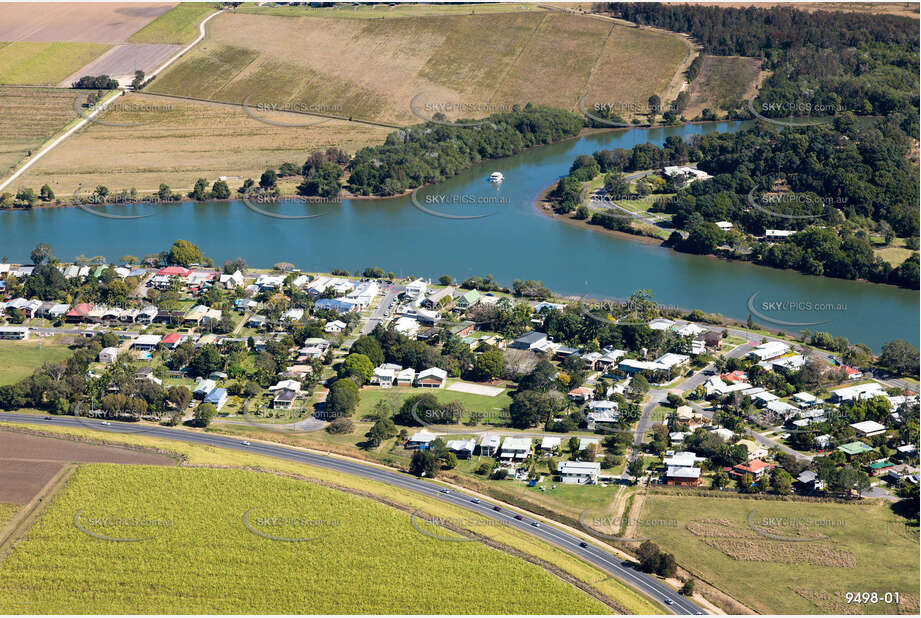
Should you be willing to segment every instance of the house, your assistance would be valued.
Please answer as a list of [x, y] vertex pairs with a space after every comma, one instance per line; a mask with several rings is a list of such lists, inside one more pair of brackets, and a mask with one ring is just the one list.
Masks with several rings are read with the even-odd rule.
[[415, 381], [416, 377], [416, 371], [412, 368], [407, 368], [397, 372], [395, 379], [395, 383], [397, 387], [411, 387]]
[[226, 389], [222, 388], [215, 388], [206, 396], [203, 402], [213, 404], [218, 411], [220, 411], [227, 401], [228, 394]]
[[850, 424], [851, 427], [855, 429], [858, 437], [871, 437], [885, 433], [886, 427], [880, 423], [870, 420]]
[[162, 268], [156, 272], [156, 276], [163, 277], [179, 277], [184, 279], [188, 277], [192, 274], [192, 270], [179, 266], [168, 266], [163, 268]]
[[626, 351], [617, 349], [605, 348], [602, 355], [595, 363], [596, 368], [600, 370], [607, 370], [611, 367], [617, 364], [620, 359], [626, 355]]
[[258, 308], [259, 304], [256, 300], [242, 298], [234, 301], [234, 306], [235, 310], [240, 312], [253, 311]]
[[809, 407], [815, 405], [818, 401], [817, 397], [807, 392], [799, 392], [792, 395], [792, 399], [799, 405], [802, 407]]
[[293, 308], [284, 312], [281, 316], [281, 321], [295, 322], [299, 321], [303, 318], [304, 314], [304, 309], [300, 308]]
[[447, 449], [461, 459], [469, 459], [472, 457], [476, 444], [475, 438], [470, 438], [465, 440], [461, 439], [449, 440], [446, 444]]
[[506, 437], [502, 444], [499, 458], [503, 460], [524, 460], [531, 452], [532, 443], [530, 438], [524, 438]]
[[112, 347], [107, 347], [102, 349], [99, 353], [98, 358], [100, 362], [107, 364], [111, 364], [116, 362], [119, 352], [118, 348]]
[[687, 451], [680, 451], [672, 453], [670, 456], [666, 456], [663, 460], [664, 465], [668, 467], [676, 467], [680, 468], [687, 467], [693, 467], [698, 463], [705, 461], [706, 458], [697, 456], [695, 453]]
[[327, 323], [324, 327], [324, 332], [329, 333], [340, 333], [347, 327], [346, 323], [339, 320], [335, 320]]
[[139, 324], [151, 324], [158, 315], [158, 310], [156, 306], [150, 305], [139, 310], [137, 315], [135, 317], [135, 322]]
[[652, 330], [665, 331], [672, 327], [677, 323], [671, 320], [664, 318], [656, 318], [648, 323], [648, 327]]
[[313, 372], [313, 367], [310, 365], [300, 364], [296, 364], [287, 367], [281, 375], [285, 377], [297, 380], [301, 380]]
[[404, 293], [407, 298], [411, 300], [416, 300], [425, 295], [428, 285], [423, 279], [417, 279], [405, 285]]
[[571, 389], [568, 394], [568, 398], [572, 401], [577, 402], [584, 402], [593, 399], [594, 390], [585, 386]]
[[346, 298], [355, 304], [361, 310], [368, 308], [372, 303], [374, 299], [380, 292], [380, 287], [378, 283], [374, 281], [368, 281], [360, 284], [353, 290], [349, 292]]
[[732, 442], [734, 438], [734, 432], [724, 427], [719, 427], [711, 430], [711, 434], [712, 433], [718, 436], [727, 442]]
[[455, 304], [455, 308], [462, 310], [466, 310], [477, 304], [480, 300], [482, 295], [476, 290], [470, 290], [459, 297]]
[[618, 368], [627, 373], [631, 374], [648, 371], [652, 372], [669, 371], [686, 363], [690, 360], [689, 356], [681, 354], [667, 353], [653, 361], [648, 361], [633, 359], [625, 359], [619, 362]]
[[29, 336], [29, 327], [9, 326], [0, 326], [0, 340], [28, 340]]
[[448, 329], [451, 334], [460, 337], [465, 337], [473, 333], [476, 327], [476, 323], [464, 320], [449, 326]]
[[757, 346], [748, 353], [748, 356], [754, 357], [761, 361], [771, 360], [787, 354], [790, 350], [790, 346], [782, 341], [768, 341]]
[[557, 436], [544, 436], [541, 441], [540, 446], [540, 450], [549, 453], [555, 453], [559, 451], [562, 439]]
[[771, 242], [777, 242], [782, 241], [796, 232], [792, 230], [766, 229], [764, 237], [765, 240]]
[[155, 376], [153, 368], [149, 366], [145, 366], [138, 369], [135, 374], [135, 382], [150, 382], [158, 385], [162, 385], [162, 380]]
[[415, 383], [417, 386], [425, 388], [444, 388], [447, 378], [447, 373], [445, 370], [435, 367], [420, 371], [416, 378]]
[[917, 447], [913, 444], [906, 444], [896, 447], [896, 449], [900, 458], [905, 459], [915, 456], [917, 453]]
[[429, 444], [438, 437], [434, 434], [423, 430], [411, 436], [404, 444], [404, 449], [416, 449], [423, 450], [429, 446]]
[[895, 464], [887, 459], [881, 459], [867, 465], [867, 473], [871, 476], [876, 477], [887, 474], [888, 470], [896, 466]]
[[682, 443], [687, 436], [690, 435], [690, 432], [684, 432], [678, 431], [680, 432], [669, 432], [669, 440], [671, 444], [678, 444]]
[[699, 486], [701, 483], [701, 469], [696, 467], [690, 467], [668, 466], [666, 472], [666, 485], [681, 486]]
[[256, 279], [255, 284], [262, 291], [272, 291], [280, 288], [284, 286], [285, 275], [262, 274]]
[[846, 376], [849, 380], [862, 378], [864, 374], [858, 369], [851, 367], [847, 365], [842, 365], [841, 367], [845, 372]]
[[602, 357], [602, 353], [598, 352], [590, 352], [582, 355], [582, 359], [586, 366], [590, 370], [595, 370], [596, 362]]
[[220, 285], [227, 289], [234, 289], [238, 287], [242, 287], [244, 283], [244, 278], [240, 270], [236, 270], [233, 274], [224, 274], [220, 275], [219, 280]]
[[450, 285], [431, 294], [421, 302], [422, 306], [431, 309], [437, 309], [453, 300], [455, 288]]
[[252, 314], [246, 323], [246, 326], [250, 328], [260, 328], [266, 324], [267, 320], [266, 316], [261, 315], [257, 314]]
[[726, 221], [718, 221], [714, 224], [722, 231], [727, 231], [733, 228], [733, 223]]
[[561, 461], [558, 465], [557, 469], [564, 484], [593, 484], [597, 483], [600, 473], [600, 463], [596, 462]]
[[395, 384], [397, 374], [402, 370], [402, 366], [390, 363], [386, 363], [374, 368], [370, 383], [375, 384], [383, 388], [389, 388]]
[[781, 416], [786, 417], [799, 411], [796, 407], [783, 401], [778, 400], [770, 402], [764, 407], [769, 411]]
[[738, 445], [742, 445], [746, 446], [748, 454], [748, 460], [759, 459], [765, 458], [768, 454], [768, 450], [764, 447], [755, 443], [754, 441], [745, 439], [735, 443]]
[[854, 441], [838, 446], [837, 449], [845, 454], [848, 459], [874, 450], [872, 447], [861, 441]]
[[[753, 401], [757, 407], [764, 407], [771, 402], [778, 401], [780, 398], [776, 395], [761, 388], [761, 392], [753, 393], [749, 394]], [[743, 391], [743, 395], [748, 394], [747, 391]]]
[[814, 441], [818, 450], [822, 451], [826, 450], [832, 441], [832, 437], [828, 434], [821, 434], [823, 435], [816, 436]]
[[758, 365], [776, 372], [783, 370], [792, 372], [800, 370], [805, 366], [806, 360], [802, 354], [790, 354], [768, 361], [763, 361]]
[[696, 337], [707, 332], [707, 329], [693, 323], [688, 323], [674, 330], [680, 337]]
[[510, 346], [515, 349], [527, 350], [531, 351], [536, 350], [544, 350], [550, 342], [547, 334], [535, 331], [531, 331], [515, 339]]
[[161, 342], [166, 348], [170, 349], [174, 349], [186, 340], [188, 339], [188, 337], [179, 333], [169, 333], [163, 337]]
[[141, 335], [132, 342], [131, 347], [143, 351], [152, 351], [156, 349], [162, 340], [162, 336], [158, 335]]
[[501, 440], [500, 436], [492, 434], [487, 434], [482, 437], [479, 445], [480, 455], [492, 457], [495, 456], [498, 450]]
[[761, 478], [766, 472], [770, 470], [773, 466], [759, 459], [753, 459], [746, 463], [734, 465], [731, 472], [732, 475], [741, 477], [747, 474], [751, 475], [756, 480]]
[[205, 399], [216, 387], [216, 381], [209, 379], [201, 379], [193, 391], [193, 397], [200, 399]]
[[292, 406], [298, 394], [298, 391], [290, 388], [279, 388], [275, 393], [272, 404], [273, 408], [280, 409], [290, 409]]
[[694, 167], [686, 166], [665, 166], [663, 169], [663, 175], [670, 177], [677, 177], [684, 178], [687, 183], [690, 183], [699, 180], [706, 180], [712, 178], [712, 176], [705, 172]]
[[65, 315], [65, 321], [73, 323], [85, 321], [93, 307], [90, 303], [78, 303], [71, 308]]
[[342, 298], [323, 298], [316, 301], [314, 311], [328, 310], [333, 311], [339, 314], [343, 314], [360, 310], [357, 304], [351, 300]]
[[808, 493], [816, 491], [821, 491], [825, 486], [824, 482], [819, 479], [815, 471], [805, 470], [795, 479], [798, 490], [802, 493]]
[[886, 394], [881, 384], [877, 382], [871, 382], [864, 384], [856, 385], [842, 388], [831, 391], [831, 395], [830, 400], [834, 403], [838, 403], [846, 401], [853, 401], [857, 400], [870, 399], [876, 396], [885, 396]]

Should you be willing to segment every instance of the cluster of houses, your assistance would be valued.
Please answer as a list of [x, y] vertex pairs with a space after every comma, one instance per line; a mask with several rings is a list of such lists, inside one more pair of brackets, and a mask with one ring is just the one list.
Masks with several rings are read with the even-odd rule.
[[412, 368], [404, 368], [398, 364], [386, 363], [375, 368], [371, 379], [370, 384], [385, 388], [398, 387], [445, 388], [448, 376], [447, 371], [436, 367], [432, 367], [418, 372]]

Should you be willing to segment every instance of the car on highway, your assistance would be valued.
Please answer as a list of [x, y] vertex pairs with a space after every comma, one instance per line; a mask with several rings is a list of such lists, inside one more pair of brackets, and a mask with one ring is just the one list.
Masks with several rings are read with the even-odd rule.
[[664, 601], [667, 605], [671, 605], [675, 602], [673, 600], [669, 598], [665, 598]]
[[540, 522], [536, 521], [534, 521], [530, 524], [534, 527], [540, 527]]
[[46, 417], [45, 415], [44, 420], [52, 420], [52, 418], [47, 416]]
[[513, 517], [517, 520], [523, 520], [523, 516], [519, 514], [517, 514]]
[[493, 506], [493, 510], [496, 511], [500, 511], [503, 509], [499, 506]]
[[241, 444], [245, 446], [251, 446], [251, 443], [248, 441], [242, 441]]
[[450, 490], [444, 488], [440, 490], [440, 493], [445, 494], [451, 493], [450, 492]]
[[107, 426], [111, 425], [111, 423], [107, 421], [102, 421], [101, 424]]
[[584, 542], [580, 542], [579, 545], [582, 548], [587, 548], [588, 546], [588, 544], [587, 543], [583, 541]]
[[478, 504], [480, 503], [480, 499], [475, 497], [471, 499], [471, 502], [474, 503]]

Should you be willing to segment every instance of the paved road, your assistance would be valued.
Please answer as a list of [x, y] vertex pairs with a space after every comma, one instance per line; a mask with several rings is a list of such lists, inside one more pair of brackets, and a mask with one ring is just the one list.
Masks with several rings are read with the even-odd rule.
[[532, 526], [530, 517], [520, 521], [513, 518], [515, 513], [507, 510], [495, 511], [492, 503], [485, 501], [474, 503], [469, 495], [457, 492], [441, 493], [441, 485], [371, 464], [313, 453], [282, 445], [254, 442], [248, 445], [231, 437], [156, 426], [114, 424], [108, 427], [94, 420], [64, 416], [47, 419], [33, 415], [0, 412], [0, 421], [53, 425], [83, 428], [87, 427], [114, 433], [129, 433], [190, 442], [242, 451], [310, 464], [374, 480], [405, 489], [461, 507], [501, 522], [520, 531], [537, 537], [584, 559], [621, 581], [642, 591], [659, 602], [670, 598], [672, 605], [662, 605], [672, 612], [683, 615], [704, 613], [702, 609], [688, 599], [678, 594], [655, 577], [637, 571], [624, 561], [592, 543], [585, 548], [580, 547], [581, 538], [549, 524], [544, 524], [539, 527]]
[[363, 335], [371, 333], [382, 320], [388, 315], [391, 304], [396, 298], [405, 289], [404, 286], [390, 286], [387, 290], [386, 294], [372, 314], [368, 321], [362, 328], [360, 332]]

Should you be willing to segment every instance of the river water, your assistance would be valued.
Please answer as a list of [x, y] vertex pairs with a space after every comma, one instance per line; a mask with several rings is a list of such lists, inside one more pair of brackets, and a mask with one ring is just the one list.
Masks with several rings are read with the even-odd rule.
[[[666, 137], [740, 130], [746, 123], [730, 122], [659, 129], [643, 129], [598, 133], [482, 164], [446, 181], [419, 191], [415, 201], [427, 210], [457, 216], [490, 215], [472, 220], [436, 217], [414, 206], [411, 197], [383, 200], [348, 200], [333, 206], [306, 205], [294, 199], [277, 205], [254, 204], [267, 212], [293, 215], [322, 214], [310, 219], [279, 219], [259, 214], [240, 201], [162, 206], [144, 205], [102, 207], [99, 212], [123, 215], [152, 215], [144, 219], [116, 220], [94, 216], [77, 208], [43, 209], [0, 213], [0, 256], [26, 262], [30, 251], [39, 241], [52, 245], [59, 259], [103, 255], [113, 261], [126, 254], [142, 256], [166, 249], [178, 237], [192, 241], [217, 262], [242, 255], [251, 266], [268, 266], [285, 260], [304, 270], [359, 269], [373, 265], [398, 274], [432, 277], [448, 274], [460, 280], [472, 275], [490, 275], [506, 285], [516, 278], [541, 280], [557, 293], [626, 299], [636, 289], [650, 289], [659, 303], [684, 308], [697, 308], [745, 320], [751, 306], [772, 323], [755, 315], [755, 320], [771, 328], [824, 330], [879, 349], [883, 342], [900, 338], [919, 343], [919, 292], [874, 284], [803, 275], [798, 273], [686, 254], [553, 220], [534, 207], [540, 192], [565, 173], [575, 157], [602, 148], [629, 147], [647, 141], [661, 146]], [[506, 179], [498, 186], [487, 181], [491, 171], [501, 171]]]

